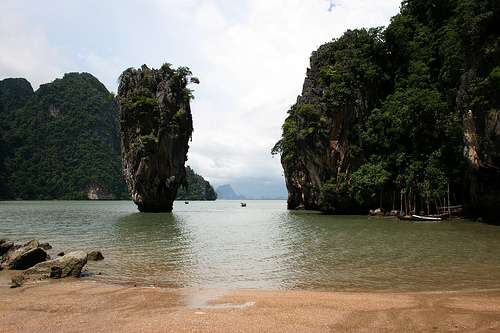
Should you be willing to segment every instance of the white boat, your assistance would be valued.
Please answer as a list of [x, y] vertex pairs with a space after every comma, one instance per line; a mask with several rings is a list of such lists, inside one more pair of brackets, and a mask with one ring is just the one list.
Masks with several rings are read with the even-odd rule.
[[442, 219], [441, 217], [427, 216], [416, 215], [412, 215], [412, 219], [416, 221], [441, 221]]

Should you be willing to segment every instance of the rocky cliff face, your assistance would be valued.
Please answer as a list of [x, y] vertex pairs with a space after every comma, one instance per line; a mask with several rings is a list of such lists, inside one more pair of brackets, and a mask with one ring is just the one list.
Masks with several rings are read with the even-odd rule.
[[[348, 91], [349, 96], [340, 96], [338, 91], [329, 91], [328, 88], [336, 79], [334, 74], [349, 70], [349, 63], [340, 63], [331, 55], [339, 50], [339, 45], [334, 43], [327, 43], [311, 54], [310, 62], [311, 66], [307, 71], [302, 93], [289, 111], [289, 115], [283, 126], [283, 139], [274, 147], [274, 153], [280, 152], [288, 194], [287, 204], [289, 209], [305, 209], [320, 210], [327, 213], [347, 213], [356, 211], [359, 207], [351, 197], [347, 196], [344, 189], [338, 188], [328, 196], [321, 190], [330, 179], [339, 179], [356, 170], [365, 159], [362, 152], [354, 153], [354, 147], [360, 147], [360, 139], [355, 128], [362, 123], [372, 109], [377, 106], [381, 96], [386, 93], [384, 89], [374, 89], [384, 85], [380, 80], [371, 81], [364, 78], [347, 84], [343, 89]], [[348, 31], [344, 36], [346, 44], [340, 48], [357, 48], [356, 44], [359, 37], [360, 31]], [[364, 61], [371, 63], [373, 55], [370, 51], [363, 53]]]
[[491, 109], [485, 112], [469, 109], [464, 116], [463, 127], [465, 140], [464, 155], [468, 163], [468, 185], [471, 197], [471, 202], [477, 215], [488, 219], [493, 216], [498, 216], [498, 209], [500, 206], [500, 112], [495, 109]]
[[190, 82], [198, 83], [197, 79], [192, 77], [188, 68], [182, 67], [174, 71], [166, 63], [160, 70], [150, 69], [144, 64], [141, 69], [128, 69], [121, 75], [118, 91], [119, 113], [122, 141], [122, 160], [123, 170], [132, 199], [137, 205], [139, 210], [143, 212], [170, 212], [180, 184], [187, 186], [186, 180], [185, 161], [187, 160], [188, 144], [193, 128], [189, 101], [192, 97], [191, 91], [185, 87]]

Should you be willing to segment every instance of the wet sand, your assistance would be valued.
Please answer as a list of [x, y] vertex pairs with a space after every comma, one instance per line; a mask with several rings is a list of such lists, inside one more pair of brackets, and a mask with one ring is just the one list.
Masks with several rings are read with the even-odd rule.
[[378, 293], [293, 290], [268, 291], [264, 290], [235, 290], [179, 289], [105, 285], [80, 279], [68, 279], [37, 282], [29, 280], [20, 288], [9, 289], [11, 272], [1, 271], [0, 276], [0, 332], [186, 332], [402, 332], [407, 331], [440, 332], [447, 331], [470, 332], [483, 332], [500, 331], [500, 290], [486, 291], [429, 293]]

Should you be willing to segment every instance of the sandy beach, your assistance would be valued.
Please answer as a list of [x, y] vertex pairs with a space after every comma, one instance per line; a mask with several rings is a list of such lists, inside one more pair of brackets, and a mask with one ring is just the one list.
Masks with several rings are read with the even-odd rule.
[[225, 290], [156, 288], [144, 286], [122, 286], [106, 285], [78, 279], [47, 280], [40, 282], [29, 280], [20, 288], [9, 288], [11, 272], [1, 271], [0, 276], [0, 332], [216, 332], [402, 332], [406, 331], [441, 332], [446, 331], [473, 332], [500, 331], [500, 290], [485, 291], [429, 293], [377, 293], [292, 290], [269, 291], [263, 290]]

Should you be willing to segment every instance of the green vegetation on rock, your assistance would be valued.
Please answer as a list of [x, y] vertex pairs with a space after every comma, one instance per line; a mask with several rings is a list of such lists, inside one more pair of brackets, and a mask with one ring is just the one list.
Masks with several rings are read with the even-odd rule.
[[455, 203], [471, 203], [490, 209], [499, 203], [500, 173], [499, 115], [500, 98], [500, 2], [492, 0], [462, 0], [430, 2], [426, 0], [403, 0], [400, 13], [394, 17], [387, 28], [349, 30], [341, 37], [320, 47], [311, 57], [311, 66], [304, 84], [303, 93], [289, 111], [282, 128], [282, 137], [271, 151], [281, 155], [289, 195], [288, 208], [303, 207], [328, 212], [364, 212], [379, 205], [399, 208], [403, 195], [413, 211], [428, 209], [450, 190]]
[[[122, 162], [125, 177], [132, 200], [136, 203], [140, 212], [170, 212], [173, 208], [173, 202], [177, 196], [177, 192], [180, 186], [189, 187], [186, 177], [185, 163], [193, 128], [192, 116], [190, 108], [190, 100], [194, 98], [192, 91], [186, 85], [199, 82], [187, 67], [172, 69], [170, 64], [166, 63], [159, 69], [151, 69], [145, 65], [138, 69], [130, 68], [124, 71], [120, 77], [117, 98], [119, 110], [118, 115], [120, 123], [121, 138]], [[196, 190], [195, 184], [192, 191]]]
[[177, 194], [176, 200], [203, 200], [212, 201], [217, 199], [217, 194], [213, 187], [201, 176], [196, 173], [192, 170], [190, 166], [186, 166], [186, 176], [188, 187], [184, 188], [182, 187], [178, 189]]
[[34, 93], [26, 79], [7, 79], [0, 82], [0, 96], [2, 136], [1, 140], [2, 154], [1, 199], [85, 199], [89, 198], [112, 199], [127, 198], [127, 192], [122, 173], [120, 157], [120, 137], [116, 101], [109, 98], [110, 93], [96, 78], [89, 74], [69, 73], [62, 78], [43, 85]]

